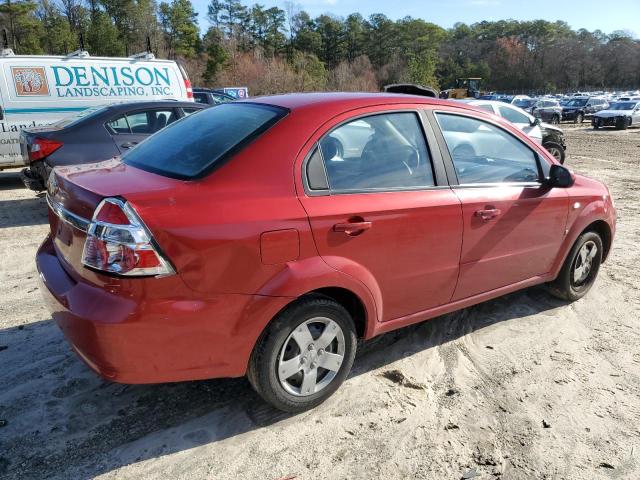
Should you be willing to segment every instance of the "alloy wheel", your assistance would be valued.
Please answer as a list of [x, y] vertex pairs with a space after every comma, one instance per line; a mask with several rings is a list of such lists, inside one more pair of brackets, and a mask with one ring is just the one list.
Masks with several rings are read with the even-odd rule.
[[547, 150], [558, 162], [562, 162], [562, 153], [559, 148], [555, 147], [551, 147], [547, 148]]
[[315, 317], [304, 322], [297, 326], [285, 341], [278, 356], [277, 374], [281, 386], [289, 393], [295, 396], [308, 396], [320, 392], [330, 384], [336, 376], [344, 360], [345, 350], [345, 341], [344, 332], [337, 322], [325, 317]]
[[581, 286], [586, 282], [589, 277], [589, 275], [592, 271], [593, 264], [593, 260], [596, 256], [598, 252], [598, 247], [594, 241], [587, 241], [580, 249], [575, 259], [572, 275], [572, 283], [576, 286]]

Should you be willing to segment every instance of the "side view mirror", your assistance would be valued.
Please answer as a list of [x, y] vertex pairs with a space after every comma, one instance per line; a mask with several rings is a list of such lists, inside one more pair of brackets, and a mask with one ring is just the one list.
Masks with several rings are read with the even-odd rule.
[[541, 122], [539, 117], [535, 117], [534, 119], [530, 120], [530, 124], [532, 127], [540, 125]]
[[553, 164], [550, 169], [549, 176], [546, 181], [547, 185], [552, 188], [566, 188], [571, 187], [574, 183], [575, 179], [573, 173], [568, 169], [561, 165]]

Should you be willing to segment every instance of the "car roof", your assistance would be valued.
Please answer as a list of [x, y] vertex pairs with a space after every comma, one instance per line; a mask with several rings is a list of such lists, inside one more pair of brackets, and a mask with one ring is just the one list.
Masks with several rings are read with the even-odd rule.
[[120, 111], [124, 111], [134, 109], [142, 108], [165, 107], [189, 107], [204, 108], [207, 106], [193, 102], [168, 100], [156, 100], [152, 101], [146, 101], [126, 102], [116, 103], [108, 106], [109, 112]]
[[337, 114], [350, 110], [370, 106], [382, 105], [405, 104], [409, 103], [431, 105], [446, 105], [472, 109], [457, 102], [416, 95], [367, 92], [324, 92], [320, 93], [298, 93], [257, 97], [234, 103], [253, 103], [270, 105], [285, 108], [292, 112], [299, 111], [320, 111]]

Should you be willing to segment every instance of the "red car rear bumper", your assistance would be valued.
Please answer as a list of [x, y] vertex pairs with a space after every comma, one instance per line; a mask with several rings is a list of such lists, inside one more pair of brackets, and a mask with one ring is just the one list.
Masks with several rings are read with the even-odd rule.
[[[41, 283], [41, 290], [52, 316], [76, 351], [89, 367], [105, 378], [120, 383], [154, 383], [224, 377], [244, 376], [253, 346], [270, 319], [292, 299], [286, 297], [274, 297], [230, 294], [193, 297], [194, 293], [176, 275], [163, 280], [173, 282], [173, 297], [153, 298], [133, 297], [116, 289], [100, 286], [84, 281], [77, 281], [66, 271], [57, 255], [49, 236], [38, 251], [36, 261]], [[135, 279], [136, 282], [152, 282], [158, 279]]]

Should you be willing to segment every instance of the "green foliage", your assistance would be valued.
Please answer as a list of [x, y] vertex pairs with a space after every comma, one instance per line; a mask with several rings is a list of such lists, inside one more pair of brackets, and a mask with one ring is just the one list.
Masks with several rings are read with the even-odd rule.
[[211, 85], [215, 81], [218, 74], [222, 71], [229, 61], [230, 55], [224, 47], [223, 44], [223, 34], [215, 27], [211, 27], [207, 32], [203, 40], [203, 43], [207, 57], [205, 70], [203, 74], [203, 81], [205, 85]]
[[165, 38], [169, 58], [175, 58], [176, 55], [185, 56], [192, 56], [196, 54], [200, 43], [198, 26], [197, 25], [197, 15], [194, 10], [190, 0], [172, 0], [171, 3], [162, 2], [159, 7], [159, 13], [160, 21]]
[[38, 54], [44, 52], [40, 43], [40, 39], [42, 32], [42, 22], [36, 17], [37, 4], [30, 0], [15, 0], [0, 5], [0, 28], [6, 28], [8, 34], [10, 47], [16, 51], [28, 54]]
[[150, 37], [153, 51], [160, 57], [179, 58], [184, 61], [195, 83], [233, 82], [251, 84], [257, 91], [336, 88], [345, 89], [375, 89], [387, 83], [404, 81], [445, 88], [453, 86], [457, 77], [483, 77], [483, 89], [503, 91], [562, 91], [597, 87], [636, 88], [640, 85], [640, 41], [627, 32], [617, 31], [607, 35], [601, 31], [573, 30], [566, 22], [500, 20], [479, 22], [471, 25], [458, 23], [448, 30], [419, 18], [407, 17], [395, 21], [379, 13], [365, 18], [356, 12], [344, 18], [326, 14], [313, 18], [293, 2], [284, 2], [286, 9], [245, 3], [240, 0], [209, 0], [207, 19], [211, 28], [201, 37], [191, 0], [165, 0], [158, 5], [155, 0], [0, 0], [0, 27], [8, 30], [10, 47], [18, 54], [63, 54], [78, 48], [78, 36], [83, 33], [87, 50], [94, 55], [116, 56], [129, 55], [146, 50], [146, 38]]

